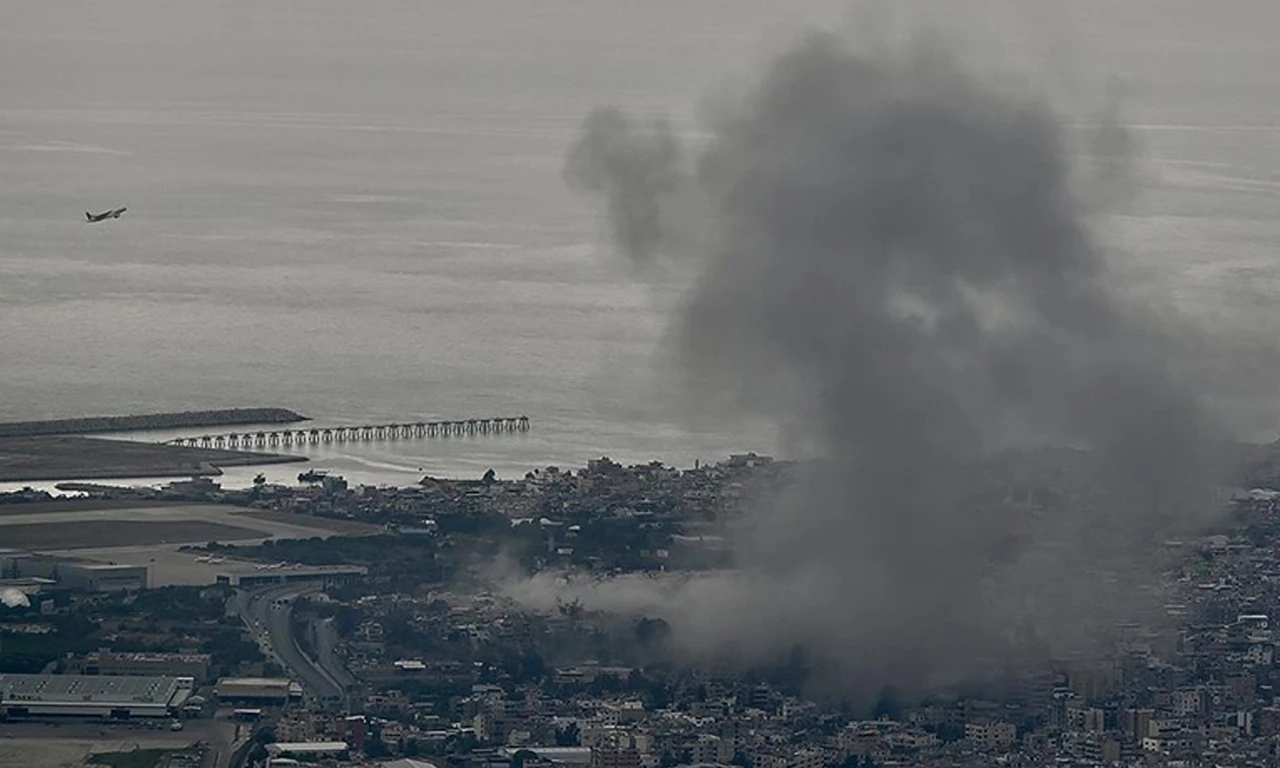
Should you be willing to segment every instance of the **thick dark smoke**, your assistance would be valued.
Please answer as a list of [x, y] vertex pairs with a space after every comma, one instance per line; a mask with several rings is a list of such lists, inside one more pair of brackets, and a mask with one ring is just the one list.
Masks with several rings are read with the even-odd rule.
[[[873, 691], [885, 684], [917, 689], [975, 674], [989, 659], [1056, 654], [1089, 647], [1092, 628], [1120, 618], [1141, 618], [1160, 540], [1203, 523], [1214, 512], [1215, 448], [1224, 436], [1199, 387], [1183, 373], [1179, 338], [1166, 313], [1133, 300], [1088, 229], [1061, 120], [1030, 93], [1003, 90], [971, 76], [937, 43], [865, 57], [835, 37], [817, 35], [780, 57], [741, 102], [717, 112], [706, 143], [689, 152], [665, 125], [642, 123], [613, 108], [591, 114], [568, 162], [569, 183], [604, 200], [619, 252], [642, 265], [677, 262], [697, 273], [673, 334], [694, 397], [731, 401], [742, 415], [772, 417], [820, 454], [792, 496], [753, 514], [737, 545], [739, 571], [658, 587], [632, 581], [596, 586], [584, 597], [665, 613], [685, 648], [710, 654], [726, 644], [757, 660], [802, 644], [851, 691]], [[1013, 507], [986, 498], [984, 480], [1002, 450], [1069, 445], [1087, 468], [1090, 489], [1059, 508]], [[1119, 173], [1126, 137], [1113, 125], [1101, 139], [1109, 174]]]

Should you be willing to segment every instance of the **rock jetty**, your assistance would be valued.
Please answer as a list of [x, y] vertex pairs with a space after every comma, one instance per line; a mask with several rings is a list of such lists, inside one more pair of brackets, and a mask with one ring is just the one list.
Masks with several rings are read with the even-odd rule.
[[308, 418], [285, 408], [240, 408], [124, 416], [92, 417], [50, 420], [0, 423], [0, 437], [24, 437], [48, 435], [77, 435], [97, 433], [234, 426], [254, 424], [284, 424], [304, 421]]

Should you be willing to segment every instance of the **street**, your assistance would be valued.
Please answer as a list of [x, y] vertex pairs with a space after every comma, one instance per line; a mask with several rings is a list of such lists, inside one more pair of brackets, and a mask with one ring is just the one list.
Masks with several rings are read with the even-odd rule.
[[302, 683], [307, 694], [322, 700], [340, 699], [345, 694], [340, 680], [345, 679], [345, 672], [340, 669], [329, 654], [322, 654], [335, 669], [328, 669], [303, 653], [293, 633], [291, 599], [307, 594], [320, 591], [323, 586], [317, 583], [300, 583], [274, 586], [239, 596], [233, 605], [244, 621], [254, 639], [269, 657]]

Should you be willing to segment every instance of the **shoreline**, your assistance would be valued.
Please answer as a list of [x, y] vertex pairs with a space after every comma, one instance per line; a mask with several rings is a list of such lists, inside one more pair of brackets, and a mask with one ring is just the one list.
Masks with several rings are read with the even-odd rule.
[[169, 478], [218, 477], [224, 474], [221, 467], [261, 466], [291, 463], [300, 463], [309, 461], [308, 457], [264, 454], [262, 459], [224, 460], [216, 464], [202, 463], [193, 469], [174, 467], [165, 468], [135, 467], [127, 469], [97, 469], [91, 468], [71, 473], [55, 470], [45, 474], [23, 473], [19, 476], [0, 471], [0, 482], [8, 483], [27, 482], [47, 482], [74, 483], [78, 481], [129, 479], [139, 477]]
[[87, 417], [0, 423], [0, 438], [70, 435], [213, 427], [224, 427], [263, 424], [289, 424], [310, 420], [304, 416], [288, 409], [267, 407], [204, 410], [121, 416]]
[[0, 437], [0, 483], [105, 480], [141, 477], [172, 478], [205, 476], [216, 477], [223, 474], [222, 467], [228, 468], [306, 462], [306, 456], [196, 448], [78, 436], [40, 436], [36, 437]]

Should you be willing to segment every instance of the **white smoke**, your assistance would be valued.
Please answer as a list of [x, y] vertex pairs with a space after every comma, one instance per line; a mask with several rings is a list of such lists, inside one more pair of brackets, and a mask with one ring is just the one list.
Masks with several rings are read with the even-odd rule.
[[15, 588], [5, 588], [0, 590], [0, 601], [6, 608], [15, 608], [30, 607], [30, 602], [26, 594], [20, 590]]

